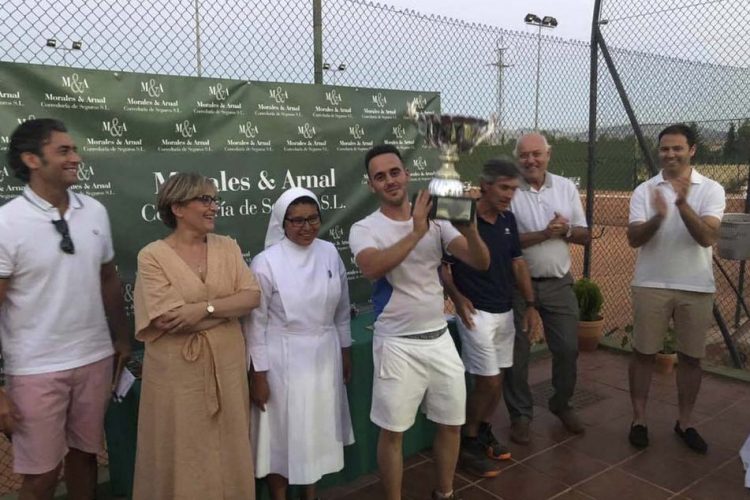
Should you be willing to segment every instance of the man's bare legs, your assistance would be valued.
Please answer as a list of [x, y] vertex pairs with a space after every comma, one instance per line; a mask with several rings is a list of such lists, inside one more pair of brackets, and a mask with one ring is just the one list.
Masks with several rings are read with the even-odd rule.
[[403, 432], [394, 432], [381, 428], [379, 434], [377, 452], [377, 458], [379, 470], [386, 495], [385, 500], [401, 500], [401, 488], [403, 472], [403, 454], [402, 450], [403, 436]]
[[55, 491], [57, 484], [62, 463], [53, 470], [42, 474], [24, 475], [22, 485], [19, 494], [19, 500], [53, 500]]

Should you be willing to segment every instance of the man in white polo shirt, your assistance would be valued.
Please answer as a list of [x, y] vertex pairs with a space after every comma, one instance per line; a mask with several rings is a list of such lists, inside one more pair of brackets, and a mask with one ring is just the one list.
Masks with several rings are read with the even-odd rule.
[[632, 286], [634, 318], [633, 351], [629, 374], [633, 418], [628, 440], [639, 449], [649, 445], [646, 423], [646, 408], [655, 354], [660, 350], [671, 319], [676, 336], [679, 361], [677, 371], [678, 407], [679, 414], [674, 430], [690, 449], [705, 454], [708, 446], [693, 426], [692, 412], [700, 386], [702, 374], [700, 360], [705, 354], [705, 336], [712, 323], [713, 297], [715, 290], [712, 261], [712, 245], [717, 241], [720, 223], [725, 206], [725, 192], [720, 184], [702, 175], [691, 167], [691, 159], [696, 152], [695, 135], [687, 125], [677, 124], [664, 128], [659, 135], [658, 156], [662, 171], [636, 188], [631, 198], [627, 236], [630, 246], [639, 249]]
[[474, 224], [456, 228], [445, 221], [427, 220], [431, 204], [428, 193], [420, 191], [412, 208], [408, 198], [409, 173], [405, 170], [398, 149], [389, 145], [378, 145], [367, 152], [365, 162], [370, 190], [377, 196], [381, 208], [352, 226], [349, 238], [350, 247], [364, 276], [374, 282], [373, 299], [376, 316], [373, 344], [374, 374], [371, 420], [380, 427], [377, 456], [387, 500], [400, 500], [403, 469], [402, 433], [412, 426], [419, 407], [438, 425], [433, 448], [438, 486], [432, 493], [433, 500], [459, 500], [453, 491], [453, 479], [460, 445], [460, 429], [465, 420], [466, 395], [463, 364], [448, 333], [443, 311], [443, 289], [438, 278], [438, 270], [444, 250], [477, 269], [487, 270], [490, 263], [489, 253]]
[[[113, 260], [114, 255], [107, 212], [98, 201], [68, 189], [77, 182], [77, 171], [80, 160], [75, 144], [62, 123], [51, 119], [35, 119], [23, 123], [11, 135], [8, 151], [9, 164], [17, 177], [26, 183], [24, 193], [0, 207], [0, 336], [7, 386], [0, 390], [0, 430], [12, 438], [15, 472], [23, 476], [20, 499], [52, 500], [63, 461], [69, 499], [94, 499], [97, 479], [96, 454], [103, 450], [103, 420], [111, 389], [115, 350], [118, 357], [118, 366], [130, 356], [130, 342], [126, 324], [120, 282]], [[115, 334], [114, 351], [110, 328]]]
[[[571, 433], [584, 433], [584, 427], [570, 405], [576, 382], [578, 349], [577, 338], [578, 310], [577, 301], [572, 289], [573, 279], [570, 273], [571, 262], [569, 244], [586, 244], [589, 240], [589, 232], [577, 188], [569, 179], [547, 172], [552, 151], [545, 137], [536, 132], [520, 136], [514, 151], [522, 170], [523, 182], [512, 201], [511, 209], [516, 218], [523, 255], [529, 267], [537, 309], [542, 320], [544, 334], [552, 356], [552, 383], [554, 392], [548, 403], [549, 410], [556, 415]], [[513, 365], [506, 373], [504, 384], [505, 401], [511, 418], [511, 440], [522, 445], [529, 442], [529, 424], [533, 416], [533, 401], [528, 382], [528, 367], [530, 343], [520, 324], [526, 306], [522, 298], [516, 294], [514, 305], [516, 328]]]

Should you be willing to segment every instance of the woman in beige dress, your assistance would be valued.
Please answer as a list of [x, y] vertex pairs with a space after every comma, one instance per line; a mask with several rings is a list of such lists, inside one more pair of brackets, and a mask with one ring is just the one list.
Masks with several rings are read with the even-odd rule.
[[135, 294], [136, 337], [145, 343], [142, 389], [140, 400], [134, 494], [134, 500], [254, 500], [253, 464], [249, 432], [250, 422], [245, 343], [238, 318], [247, 314], [259, 304], [259, 288], [235, 241], [227, 237], [212, 234], [218, 203], [215, 186], [210, 179], [194, 173], [180, 173], [163, 183], [158, 195], [158, 209], [162, 221], [174, 231], [165, 238], [151, 243], [139, 252]]

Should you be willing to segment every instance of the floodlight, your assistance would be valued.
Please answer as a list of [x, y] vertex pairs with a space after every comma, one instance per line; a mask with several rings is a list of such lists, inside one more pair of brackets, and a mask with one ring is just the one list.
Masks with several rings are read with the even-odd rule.
[[541, 23], [541, 19], [536, 15], [530, 13], [525, 16], [524, 21], [525, 23], [530, 24], [537, 24]]

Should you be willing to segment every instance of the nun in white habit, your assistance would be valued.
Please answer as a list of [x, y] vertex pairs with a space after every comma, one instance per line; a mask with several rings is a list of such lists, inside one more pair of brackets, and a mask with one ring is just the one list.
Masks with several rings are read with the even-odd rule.
[[273, 499], [285, 499], [287, 484], [308, 485], [304, 495], [310, 499], [315, 497], [314, 485], [323, 475], [341, 470], [344, 465], [343, 446], [354, 442], [345, 384], [351, 373], [350, 305], [345, 267], [334, 245], [317, 238], [320, 227], [320, 210], [317, 198], [310, 190], [293, 188], [283, 193], [273, 206], [263, 251], [252, 260], [251, 267], [261, 287], [261, 304], [245, 320], [243, 325], [251, 371], [252, 427], [256, 477], [266, 477]]

